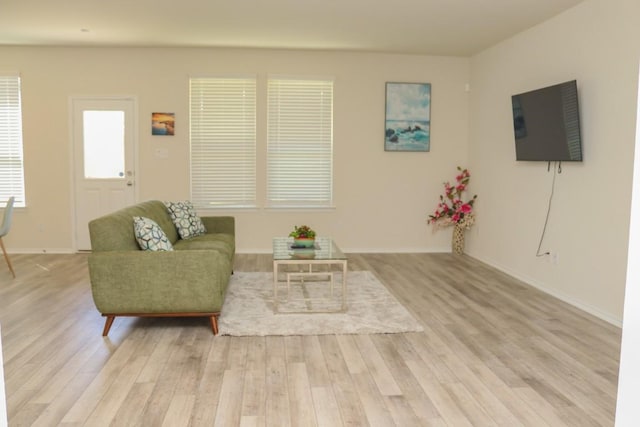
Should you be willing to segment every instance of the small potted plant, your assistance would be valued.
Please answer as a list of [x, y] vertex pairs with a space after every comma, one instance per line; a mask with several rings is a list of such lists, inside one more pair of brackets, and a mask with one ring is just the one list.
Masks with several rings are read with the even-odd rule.
[[294, 230], [289, 234], [289, 237], [293, 237], [294, 241], [293, 247], [308, 248], [313, 247], [315, 242], [316, 232], [306, 225], [302, 225], [300, 226], [294, 226]]

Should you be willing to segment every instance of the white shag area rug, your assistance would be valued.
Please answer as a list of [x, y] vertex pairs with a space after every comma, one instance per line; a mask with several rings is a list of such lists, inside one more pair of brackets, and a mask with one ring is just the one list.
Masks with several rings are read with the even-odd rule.
[[285, 300], [287, 294], [286, 283], [281, 283], [279, 287], [279, 313], [273, 313], [273, 274], [264, 272], [235, 272], [231, 279], [219, 320], [219, 334], [235, 336], [298, 335], [355, 334], [414, 332], [423, 331], [423, 327], [397, 300], [370, 271], [350, 271], [347, 275], [347, 310], [343, 313], [306, 313], [307, 310], [333, 310], [341, 308], [342, 296], [341, 276], [336, 277], [333, 297], [329, 294], [330, 287], [328, 281], [312, 281], [301, 284], [292, 284], [289, 300]]

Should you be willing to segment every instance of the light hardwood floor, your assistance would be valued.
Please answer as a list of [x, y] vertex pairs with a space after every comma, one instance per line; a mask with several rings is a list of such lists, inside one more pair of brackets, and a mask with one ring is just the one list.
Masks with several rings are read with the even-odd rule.
[[[619, 329], [525, 285], [469, 257], [446, 254], [349, 254], [349, 270], [371, 270], [424, 325], [424, 333], [369, 335], [271, 337], [213, 337], [207, 319], [137, 319], [117, 318], [108, 338], [101, 337], [103, 319], [96, 311], [91, 300], [85, 254], [69, 255], [12, 255], [17, 278], [12, 279], [8, 270], [0, 268], [0, 312], [10, 426], [34, 425], [193, 426], [404, 426], [611, 426], [614, 422], [620, 336]], [[235, 271], [271, 271], [271, 255], [239, 255]]]

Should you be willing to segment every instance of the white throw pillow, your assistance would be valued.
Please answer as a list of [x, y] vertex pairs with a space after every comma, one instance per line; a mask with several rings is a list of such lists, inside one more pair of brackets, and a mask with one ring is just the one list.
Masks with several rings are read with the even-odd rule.
[[200, 217], [197, 215], [193, 206], [190, 201], [183, 201], [179, 202], [165, 202], [166, 205], [172, 220], [179, 234], [182, 239], [187, 239], [201, 235], [206, 233], [206, 229]]
[[145, 217], [133, 216], [134, 228], [134, 234], [139, 245], [142, 250], [155, 251], [173, 251], [173, 246], [160, 226], [154, 221]]

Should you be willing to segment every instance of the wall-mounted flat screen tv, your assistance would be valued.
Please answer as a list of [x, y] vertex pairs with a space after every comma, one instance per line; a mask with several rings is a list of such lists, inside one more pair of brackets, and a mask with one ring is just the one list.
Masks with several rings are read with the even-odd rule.
[[582, 147], [580, 127], [577, 82], [573, 80], [567, 82], [519, 94], [512, 96], [513, 124], [515, 141], [516, 159], [520, 161], [582, 161]]

